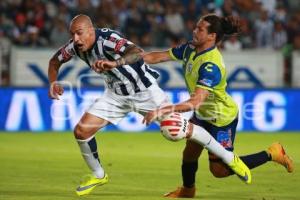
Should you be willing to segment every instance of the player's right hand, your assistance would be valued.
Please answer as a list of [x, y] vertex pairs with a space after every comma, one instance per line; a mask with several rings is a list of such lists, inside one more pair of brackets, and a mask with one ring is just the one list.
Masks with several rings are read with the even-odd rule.
[[51, 99], [55, 99], [59, 100], [59, 96], [63, 94], [64, 90], [62, 86], [57, 83], [53, 83], [50, 85], [49, 92], [48, 94]]
[[97, 60], [92, 66], [92, 68], [95, 72], [100, 73], [105, 72], [103, 71], [108, 71], [116, 67], [117, 67], [117, 65], [115, 61], [103, 60]]

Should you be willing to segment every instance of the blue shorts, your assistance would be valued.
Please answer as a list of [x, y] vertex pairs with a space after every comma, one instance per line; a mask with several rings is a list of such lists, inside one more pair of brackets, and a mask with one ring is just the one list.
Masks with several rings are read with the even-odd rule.
[[219, 127], [216, 126], [209, 123], [205, 121], [200, 119], [194, 114], [194, 115], [190, 120], [190, 122], [194, 124], [202, 127], [212, 135], [224, 148], [230, 151], [233, 151], [234, 147], [234, 141], [236, 132], [236, 128], [238, 123], [238, 117], [234, 119], [231, 123], [225, 126]]

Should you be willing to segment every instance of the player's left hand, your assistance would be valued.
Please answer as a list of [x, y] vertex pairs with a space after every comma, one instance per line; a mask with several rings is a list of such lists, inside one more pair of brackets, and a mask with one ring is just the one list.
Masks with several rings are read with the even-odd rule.
[[100, 73], [105, 72], [103, 71], [108, 71], [116, 67], [117, 67], [117, 65], [115, 61], [101, 60], [97, 60], [92, 66], [92, 68], [95, 72]]

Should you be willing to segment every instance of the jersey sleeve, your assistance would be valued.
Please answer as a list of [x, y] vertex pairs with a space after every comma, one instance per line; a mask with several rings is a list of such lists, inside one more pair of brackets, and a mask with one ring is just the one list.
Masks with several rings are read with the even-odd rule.
[[177, 60], [183, 60], [183, 58], [184, 52], [188, 44], [189, 43], [184, 43], [186, 44], [182, 44], [176, 47], [172, 48], [169, 49], [169, 53], [172, 59]]
[[210, 62], [206, 62], [200, 66], [198, 73], [199, 76], [197, 82], [197, 87], [199, 87], [212, 91], [214, 87], [220, 83], [221, 79], [221, 72], [219, 68], [216, 64]]
[[113, 31], [109, 29], [107, 29], [106, 37], [105, 38], [103, 44], [103, 49], [110, 54], [118, 54], [122, 56], [124, 55], [124, 53], [129, 46], [133, 45], [134, 44], [130, 41], [122, 37], [122, 35], [115, 31]]
[[72, 40], [71, 39], [68, 43], [61, 47], [58, 51], [58, 58], [59, 62], [64, 63], [70, 60], [75, 54], [74, 44]]

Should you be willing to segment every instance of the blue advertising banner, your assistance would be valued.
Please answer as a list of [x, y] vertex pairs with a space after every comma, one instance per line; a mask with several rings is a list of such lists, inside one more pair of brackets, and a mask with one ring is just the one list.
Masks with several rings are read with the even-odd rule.
[[[88, 106], [98, 97], [103, 93], [103, 89], [93, 89], [89, 88], [65, 90], [64, 94], [59, 101], [48, 99], [48, 88], [0, 88], [0, 131], [65, 131], [72, 130]], [[254, 89], [240, 90], [230, 90], [229, 92], [237, 103], [240, 109], [238, 131], [259, 131], [263, 132], [284, 131], [300, 131], [300, 121], [298, 115], [300, 112], [300, 106], [296, 100], [300, 98], [300, 89], [274, 89], [270, 90]], [[158, 130], [158, 125], [154, 123], [147, 127], [142, 122], [142, 116], [134, 113], [129, 113], [127, 117], [116, 126], [108, 126], [104, 130], [116, 130], [128, 132]], [[167, 89], [166, 91], [172, 102], [176, 103], [182, 101], [186, 100], [189, 96], [185, 89]], [[190, 112], [185, 115], [190, 115]]]

